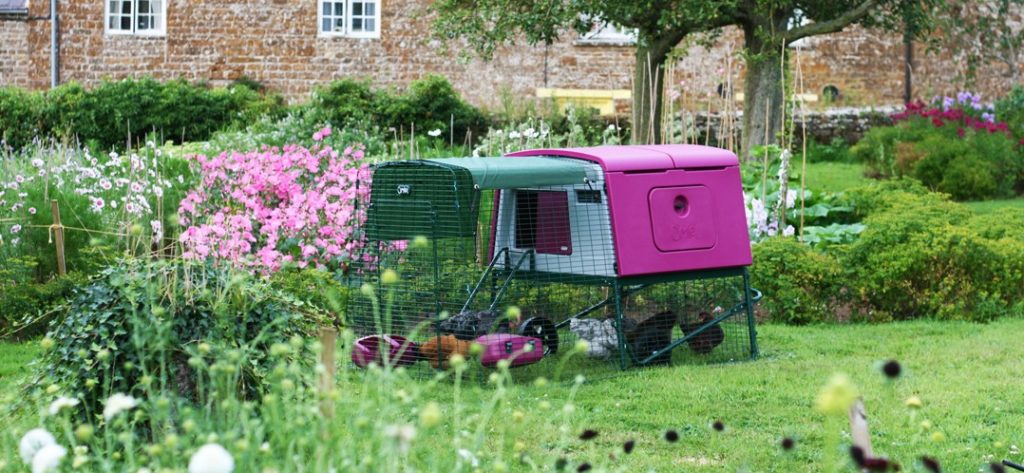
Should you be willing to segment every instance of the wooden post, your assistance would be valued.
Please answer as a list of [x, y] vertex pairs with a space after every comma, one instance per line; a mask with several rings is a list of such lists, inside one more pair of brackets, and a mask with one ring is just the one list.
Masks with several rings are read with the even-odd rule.
[[851, 437], [853, 445], [861, 448], [866, 458], [872, 458], [873, 454], [872, 449], [864, 404], [862, 398], [858, 398], [849, 411], [849, 416]]
[[55, 198], [51, 202], [51, 210], [53, 221], [52, 229], [54, 234], [54, 240], [56, 247], [57, 264], [58, 274], [62, 276], [66, 275], [66, 267], [64, 249], [64, 242], [63, 229], [60, 218], [58, 202]]
[[332, 418], [334, 414], [334, 401], [330, 393], [334, 390], [336, 383], [336, 363], [335, 354], [336, 342], [338, 333], [336, 329], [332, 327], [325, 327], [320, 330], [319, 339], [322, 346], [321, 359], [324, 369], [320, 379], [319, 387], [321, 402], [321, 413], [328, 418]]

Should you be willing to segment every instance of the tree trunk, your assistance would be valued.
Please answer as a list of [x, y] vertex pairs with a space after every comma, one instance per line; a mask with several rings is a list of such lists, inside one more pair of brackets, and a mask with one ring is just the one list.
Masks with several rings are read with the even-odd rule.
[[783, 78], [780, 63], [781, 44], [778, 48], [771, 44], [767, 44], [755, 35], [752, 28], [745, 27], [745, 48], [748, 53], [747, 69], [744, 87], [743, 121], [742, 119], [743, 144], [742, 153], [750, 157], [755, 146], [776, 143], [783, 124], [782, 113], [784, 103], [782, 88]]
[[661, 37], [651, 38], [639, 37], [637, 46], [632, 96], [632, 143], [637, 144], [658, 144], [662, 142], [661, 129], [661, 120], [663, 103], [664, 77], [664, 64], [670, 51], [685, 37], [685, 32], [674, 32]]

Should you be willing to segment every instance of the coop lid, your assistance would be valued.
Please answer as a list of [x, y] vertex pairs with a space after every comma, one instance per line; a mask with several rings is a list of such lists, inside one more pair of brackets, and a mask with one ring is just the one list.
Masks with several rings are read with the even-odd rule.
[[599, 163], [606, 172], [655, 171], [673, 169], [712, 168], [738, 165], [738, 157], [728, 150], [708, 146], [692, 145], [636, 145], [634, 146], [602, 146], [581, 148], [547, 149], [527, 150], [509, 154], [511, 157], [560, 156], [587, 160]]
[[444, 158], [427, 160], [439, 164], [466, 169], [471, 175], [475, 185], [481, 189], [515, 188], [558, 185], [578, 184], [586, 181], [587, 163], [568, 160], [539, 157], [523, 158], [490, 157], [484, 158], [475, 157], [471, 158]]

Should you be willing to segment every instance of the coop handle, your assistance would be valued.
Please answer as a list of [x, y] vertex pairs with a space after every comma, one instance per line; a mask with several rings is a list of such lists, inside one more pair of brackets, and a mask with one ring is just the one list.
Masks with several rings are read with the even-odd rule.
[[1024, 465], [1022, 465], [1012, 462], [1008, 460], [1003, 460], [1002, 463], [1005, 466], [1007, 466], [1019, 471], [1024, 471]]

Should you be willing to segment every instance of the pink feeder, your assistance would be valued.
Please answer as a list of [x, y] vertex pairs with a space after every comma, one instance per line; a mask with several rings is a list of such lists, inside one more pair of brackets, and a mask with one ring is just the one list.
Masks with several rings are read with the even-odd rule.
[[495, 367], [500, 360], [509, 360], [512, 367], [536, 363], [544, 357], [544, 348], [541, 340], [537, 338], [518, 335], [496, 333], [478, 337], [475, 342], [483, 346], [483, 352], [480, 358], [481, 364], [486, 367]]
[[388, 347], [388, 361], [393, 365], [412, 365], [418, 358], [418, 350], [416, 344], [401, 336], [395, 335], [371, 335], [357, 339], [353, 348], [351, 358], [353, 363], [363, 369], [371, 363], [384, 364], [382, 352], [382, 346]]

